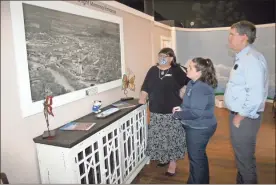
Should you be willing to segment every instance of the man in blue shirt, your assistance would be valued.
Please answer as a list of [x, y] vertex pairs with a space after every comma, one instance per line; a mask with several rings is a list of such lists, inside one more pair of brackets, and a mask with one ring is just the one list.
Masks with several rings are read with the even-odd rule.
[[241, 21], [231, 26], [229, 37], [228, 39], [230, 48], [236, 52], [235, 61], [234, 65], [231, 71], [229, 80], [225, 91], [224, 98], [226, 107], [230, 110], [230, 132], [232, 145], [234, 150], [237, 168], [238, 170], [236, 182], [239, 183], [248, 183], [253, 184], [257, 183], [256, 163], [255, 154], [256, 138], [261, 122], [262, 112], [264, 111], [266, 99], [268, 94], [268, 74], [267, 63], [263, 55], [255, 49], [252, 45], [254, 43], [256, 36], [256, 28], [253, 23], [246, 21]]

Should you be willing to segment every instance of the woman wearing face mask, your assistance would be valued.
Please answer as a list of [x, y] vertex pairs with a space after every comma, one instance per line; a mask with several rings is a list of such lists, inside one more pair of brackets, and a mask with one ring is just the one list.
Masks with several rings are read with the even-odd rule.
[[187, 71], [187, 75], [191, 80], [187, 85], [184, 97], [183, 102], [180, 107], [175, 107], [173, 110], [173, 117], [176, 119], [180, 119], [186, 132], [186, 137], [188, 153], [190, 164], [190, 172], [187, 184], [209, 184], [209, 170], [208, 159], [206, 153], [206, 148], [208, 143], [210, 139], [214, 133], [217, 127], [217, 122], [214, 113], [215, 100], [214, 89], [217, 85], [216, 73], [212, 62], [210, 59], [198, 58], [194, 58], [189, 64]]
[[173, 120], [171, 111], [173, 107], [181, 104], [182, 100], [179, 92], [182, 87], [187, 84], [189, 80], [180, 65], [176, 63], [176, 58], [174, 52], [171, 48], [163, 48], [158, 55], [158, 64], [150, 68], [146, 76], [141, 89], [141, 93], [139, 103], [145, 104], [147, 97], [149, 101], [150, 119], [150, 123], [148, 129], [148, 138], [147, 142], [146, 155], [150, 157], [151, 160], [156, 160], [159, 162], [158, 166], [166, 166], [169, 162], [169, 166], [166, 175], [171, 176], [175, 175], [176, 164], [176, 160], [184, 158], [186, 150], [185, 132], [179, 120]]

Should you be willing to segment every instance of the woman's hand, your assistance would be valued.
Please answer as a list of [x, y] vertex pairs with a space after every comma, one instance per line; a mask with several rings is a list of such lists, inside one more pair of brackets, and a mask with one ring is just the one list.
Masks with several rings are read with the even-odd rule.
[[144, 91], [141, 91], [140, 96], [138, 103], [141, 104], [146, 104], [147, 100], [148, 93]]
[[172, 111], [173, 115], [176, 111], [181, 111], [182, 110], [180, 106], [176, 106], [178, 107], [174, 107]]
[[140, 104], [146, 104], [146, 100], [142, 98], [140, 98], [138, 102]]

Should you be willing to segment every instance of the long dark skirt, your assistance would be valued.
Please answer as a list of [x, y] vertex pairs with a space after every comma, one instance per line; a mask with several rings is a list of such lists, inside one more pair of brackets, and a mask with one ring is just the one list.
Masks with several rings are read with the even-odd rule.
[[166, 163], [172, 160], [176, 160], [183, 159], [187, 150], [186, 142], [185, 131], [180, 121], [172, 119], [172, 114], [166, 114], [150, 113], [150, 123], [148, 127], [148, 134], [147, 147], [145, 152], [147, 156], [149, 156], [151, 160], [156, 160], [162, 163]]

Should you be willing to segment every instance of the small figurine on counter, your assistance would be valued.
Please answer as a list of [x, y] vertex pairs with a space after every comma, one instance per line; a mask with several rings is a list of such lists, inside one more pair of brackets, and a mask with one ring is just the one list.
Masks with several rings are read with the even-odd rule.
[[100, 108], [102, 104], [102, 102], [98, 100], [95, 100], [93, 104], [92, 111], [92, 112], [97, 113], [101, 112]]
[[47, 139], [55, 137], [56, 133], [55, 134], [55, 130], [50, 130], [49, 127], [49, 115], [53, 116], [54, 118], [54, 115], [52, 111], [53, 97], [54, 96], [46, 96], [46, 97], [43, 103], [44, 111], [43, 110], [45, 119], [47, 126], [47, 131], [44, 131], [43, 136], [41, 137], [46, 138], [47, 138]]

